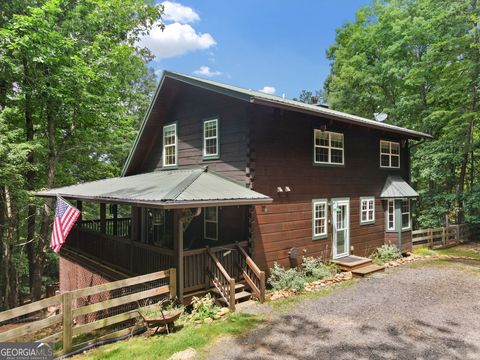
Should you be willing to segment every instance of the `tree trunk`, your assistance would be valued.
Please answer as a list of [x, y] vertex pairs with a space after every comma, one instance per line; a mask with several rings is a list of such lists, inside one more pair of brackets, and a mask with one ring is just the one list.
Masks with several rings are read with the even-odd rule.
[[5, 237], [2, 243], [2, 268], [4, 291], [4, 298], [6, 307], [11, 308], [17, 306], [17, 297], [12, 285], [13, 285], [12, 276], [14, 274], [14, 270], [11, 266], [12, 254], [12, 249], [15, 230], [15, 216], [11, 200], [10, 191], [8, 187], [4, 185], [3, 190], [4, 205], [5, 207], [4, 212], [6, 215], [6, 220], [7, 224]]
[[[30, 291], [33, 291], [34, 278], [33, 276], [35, 264], [34, 253], [35, 224], [36, 220], [36, 207], [34, 203], [29, 203], [27, 214], [27, 219], [26, 244], [29, 272], [29, 283]], [[31, 91], [29, 83], [29, 70], [27, 61], [24, 57], [23, 62], [23, 67], [24, 73], [23, 86], [25, 93], [25, 108], [24, 112], [25, 122], [26, 139], [27, 143], [34, 141], [34, 125], [32, 113], [32, 102]], [[35, 190], [36, 171], [31, 169], [26, 172], [27, 189], [31, 191]], [[28, 155], [27, 161], [33, 169], [34, 159], [34, 154], [32, 150]]]
[[[48, 238], [52, 216], [51, 210], [53, 206], [53, 200], [47, 200], [44, 206], [41, 221], [39, 237], [34, 258], [35, 262], [33, 274], [33, 281], [32, 295], [35, 300], [39, 300], [42, 294], [41, 281], [46, 257], [45, 254], [49, 243]], [[58, 153], [56, 148], [55, 129], [55, 121], [51, 103], [48, 103], [46, 111], [47, 121], [48, 158], [48, 165], [47, 180], [46, 185], [48, 189], [53, 187], [58, 161]]]

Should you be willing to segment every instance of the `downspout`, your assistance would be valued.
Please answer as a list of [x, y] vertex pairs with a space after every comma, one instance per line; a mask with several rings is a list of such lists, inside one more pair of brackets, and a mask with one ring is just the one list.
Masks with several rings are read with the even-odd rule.
[[402, 210], [401, 208], [402, 204], [402, 200], [400, 199], [395, 199], [395, 216], [397, 231], [397, 237], [398, 235], [397, 243], [400, 254], [402, 253]]

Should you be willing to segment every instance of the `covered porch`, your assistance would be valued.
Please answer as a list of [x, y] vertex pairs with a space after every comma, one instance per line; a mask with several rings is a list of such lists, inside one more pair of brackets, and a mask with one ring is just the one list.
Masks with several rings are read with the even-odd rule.
[[82, 216], [72, 230], [61, 252], [62, 256], [83, 256], [103, 264], [128, 277], [175, 267], [177, 271], [177, 298], [186, 300], [193, 295], [214, 288], [223, 300], [230, 306], [235, 302], [235, 285], [243, 281], [257, 297], [263, 298], [265, 283], [264, 275], [249, 256], [249, 215], [251, 205], [271, 203], [272, 199], [249, 189], [243, 185], [211, 172], [206, 168], [164, 171], [104, 180], [61, 188], [43, 191], [38, 196], [62, 196], [82, 211]]

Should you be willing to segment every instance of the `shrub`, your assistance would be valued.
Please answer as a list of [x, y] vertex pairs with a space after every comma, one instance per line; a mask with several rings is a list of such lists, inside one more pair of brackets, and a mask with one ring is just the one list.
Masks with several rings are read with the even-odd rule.
[[401, 254], [395, 245], [387, 245], [385, 244], [380, 247], [376, 249], [376, 250], [371, 256], [373, 262], [378, 264], [382, 264], [401, 258]]
[[303, 273], [299, 272], [295, 269], [286, 269], [282, 266], [277, 263], [274, 263], [274, 267], [270, 269], [270, 276], [268, 282], [274, 290], [289, 289], [294, 289], [299, 291], [304, 289], [304, 284], [306, 280]]
[[335, 264], [326, 264], [322, 262], [320, 258], [304, 257], [302, 263], [302, 269], [305, 277], [310, 280], [317, 280], [332, 276], [337, 272], [337, 268]]
[[193, 297], [191, 303], [193, 307], [190, 318], [192, 320], [203, 320], [207, 318], [212, 317], [220, 311], [220, 307], [216, 305], [210, 293], [209, 293], [204, 296], [199, 298], [200, 297]]

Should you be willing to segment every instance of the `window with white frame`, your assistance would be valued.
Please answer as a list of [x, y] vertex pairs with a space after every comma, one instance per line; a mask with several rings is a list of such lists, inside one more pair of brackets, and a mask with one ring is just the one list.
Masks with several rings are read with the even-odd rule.
[[209, 207], [204, 209], [204, 238], [210, 240], [218, 240], [218, 207]]
[[380, 143], [380, 167], [385, 168], [400, 168], [400, 143], [381, 140]]
[[402, 213], [402, 229], [409, 229], [410, 227], [411, 220], [410, 213], [410, 200], [408, 199], [403, 199], [402, 201], [402, 205], [401, 209]]
[[325, 200], [312, 200], [312, 212], [313, 217], [312, 221], [313, 229], [313, 238], [316, 239], [323, 238], [327, 236], [327, 212], [328, 214], [327, 201]]
[[374, 197], [363, 197], [361, 198], [360, 209], [360, 216], [361, 216], [360, 220], [361, 224], [366, 224], [373, 223], [375, 220], [375, 201]]
[[219, 156], [219, 140], [218, 123], [218, 119], [204, 120], [203, 131], [203, 158], [215, 158]]
[[314, 134], [315, 141], [314, 142], [314, 164], [327, 164], [344, 165], [344, 136], [342, 133], [338, 133], [326, 131], [315, 129]]
[[168, 125], [163, 127], [163, 167], [173, 166], [177, 166], [177, 127], [176, 123]]
[[393, 200], [388, 200], [387, 211], [387, 230], [395, 231], [395, 201]]

